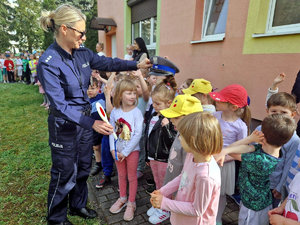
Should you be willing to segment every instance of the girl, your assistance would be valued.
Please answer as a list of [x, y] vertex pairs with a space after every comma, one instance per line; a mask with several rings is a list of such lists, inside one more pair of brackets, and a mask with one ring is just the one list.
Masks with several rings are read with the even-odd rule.
[[[219, 92], [213, 92], [209, 93], [212, 99], [216, 100], [216, 107], [218, 111], [213, 114], [219, 121], [222, 130], [223, 138], [223, 148], [239, 140], [243, 139], [248, 136], [249, 131], [251, 115], [250, 110], [248, 106], [248, 97], [247, 92], [244, 87], [234, 84], [226, 87]], [[218, 214], [217, 217], [217, 224], [222, 224], [222, 215], [224, 210], [226, 206], [226, 195], [233, 195], [235, 187], [235, 163], [231, 157], [227, 156], [225, 159], [225, 163], [221, 170], [221, 191]]]
[[[115, 214], [118, 213], [127, 205], [124, 215], [124, 220], [131, 221], [134, 217], [134, 213], [136, 208], [135, 199], [137, 191], [137, 168], [139, 156], [139, 142], [141, 137], [142, 131], [143, 117], [141, 111], [136, 107], [137, 103], [137, 91], [135, 83], [128, 79], [123, 79], [117, 84], [114, 95], [113, 103], [115, 108], [111, 112], [110, 122], [118, 136], [118, 140], [115, 145], [113, 134], [109, 137], [111, 153], [115, 161], [118, 172], [118, 178], [120, 194], [120, 198], [110, 207], [110, 212]], [[127, 203], [127, 176], [129, 183], [129, 198]], [[115, 154], [117, 154], [117, 158], [116, 160]]]
[[[219, 199], [221, 179], [220, 176], [220, 170], [212, 155], [220, 152], [222, 148], [222, 133], [217, 119], [209, 113], [205, 112], [203, 113], [193, 113], [184, 117], [179, 123], [177, 128], [180, 134], [180, 141], [182, 146], [187, 153], [186, 159], [181, 174], [160, 189], [153, 192], [150, 200], [153, 207], [171, 211], [171, 225], [180, 224], [215, 225], [216, 221], [216, 213]], [[176, 200], [172, 200], [166, 197], [177, 191]]]
[[[153, 107], [155, 111], [146, 122], [145, 135], [145, 143], [146, 155], [148, 156], [147, 161], [150, 160], [150, 164], [154, 179], [157, 190], [162, 187], [166, 171], [168, 164], [169, 152], [172, 144], [175, 138], [177, 132], [176, 132], [172, 123], [170, 123], [168, 119], [161, 115], [160, 110], [168, 108], [171, 104], [175, 96], [176, 90], [176, 84], [175, 80], [173, 76], [169, 76], [156, 86], [152, 93]], [[150, 223], [155, 224], [162, 222], [167, 219], [168, 219], [170, 215], [168, 211], [156, 210], [152, 207], [148, 210], [147, 215], [150, 216], [149, 221]]]
[[178, 90], [178, 94], [184, 94], [182, 90], [185, 89], [186, 89], [190, 86], [193, 81], [193, 79], [191, 78], [186, 79], [179, 87]]

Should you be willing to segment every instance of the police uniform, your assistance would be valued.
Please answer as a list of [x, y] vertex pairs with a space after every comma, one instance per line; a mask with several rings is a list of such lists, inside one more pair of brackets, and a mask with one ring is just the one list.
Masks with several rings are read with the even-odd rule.
[[102, 57], [88, 49], [83, 47], [73, 50], [72, 55], [63, 50], [55, 41], [45, 52], [40, 58], [37, 69], [38, 78], [44, 89], [46, 94], [50, 101], [50, 111], [48, 119], [49, 143], [51, 150], [52, 161], [51, 176], [48, 195], [48, 221], [61, 222], [67, 220], [67, 206], [69, 202], [70, 209], [80, 209], [86, 207], [88, 191], [86, 182], [90, 171], [92, 156], [93, 133], [92, 128], [95, 120], [89, 117], [90, 111], [90, 107], [87, 92], [92, 68], [102, 71], [124, 71], [137, 69], [137, 62]]

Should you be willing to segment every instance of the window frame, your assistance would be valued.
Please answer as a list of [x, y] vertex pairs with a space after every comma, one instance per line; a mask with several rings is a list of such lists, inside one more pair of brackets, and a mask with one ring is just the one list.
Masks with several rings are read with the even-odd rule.
[[[225, 32], [220, 34], [206, 35], [206, 33], [208, 26], [209, 21], [211, 13], [213, 0], [205, 0], [204, 4], [203, 15], [202, 31], [201, 36], [201, 41], [197, 41], [200, 42], [205, 42], [216, 41], [220, 41], [224, 40], [226, 31]], [[207, 4], [209, 4], [208, 9], [206, 12]], [[224, 0], [224, 4], [225, 2], [225, 0]], [[227, 14], [228, 16], [228, 11]], [[227, 24], [227, 21], [226, 22]]]
[[[154, 33], [155, 32], [154, 29], [154, 22], [155, 18], [156, 18], [156, 23], [157, 21], [157, 17], [151, 17], [152, 18], [144, 19], [146, 20], [150, 19], [150, 44], [146, 46], [148, 50], [156, 50], [156, 42], [153, 41]], [[142, 37], [142, 21], [145, 21], [143, 20], [136, 22], [139, 23], [139, 35], [137, 36]], [[132, 26], [132, 43], [133, 43], [135, 38], [134, 37], [134, 32], [135, 34], [134, 28], [134, 24], [137, 24], [135, 23], [134, 23], [130, 26]], [[157, 37], [157, 34], [156, 35]]]
[[283, 25], [274, 27], [272, 26], [274, 17], [275, 9], [277, 0], [270, 0], [270, 2], [268, 12], [268, 17], [266, 25], [266, 34], [281, 34], [300, 33], [300, 23], [287, 25]]

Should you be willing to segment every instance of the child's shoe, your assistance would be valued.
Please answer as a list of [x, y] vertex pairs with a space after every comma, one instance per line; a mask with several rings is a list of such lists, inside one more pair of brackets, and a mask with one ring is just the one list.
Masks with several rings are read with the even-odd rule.
[[127, 204], [127, 200], [126, 198], [124, 199], [119, 198], [111, 207], [109, 211], [114, 214], [116, 214], [120, 212]]
[[103, 175], [98, 184], [96, 184], [96, 188], [102, 188], [106, 185], [107, 185], [111, 183], [111, 177], [109, 176]]
[[157, 209], [155, 213], [151, 216], [149, 218], [149, 222], [152, 224], [157, 224], [161, 223], [166, 220], [169, 219], [170, 215], [170, 212], [164, 210], [158, 209]]
[[135, 202], [130, 202], [128, 201], [126, 209], [124, 215], [123, 219], [126, 221], [131, 221], [134, 217], [134, 213], [136, 209], [136, 205]]
[[147, 214], [149, 217], [153, 215], [157, 210], [157, 209], [152, 206], [151, 208], [147, 210]]

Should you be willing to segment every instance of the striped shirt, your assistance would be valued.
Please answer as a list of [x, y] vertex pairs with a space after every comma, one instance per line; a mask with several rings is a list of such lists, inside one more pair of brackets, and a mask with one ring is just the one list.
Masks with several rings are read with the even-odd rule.
[[297, 173], [300, 171], [300, 167], [299, 167], [298, 163], [300, 159], [300, 144], [297, 150], [294, 158], [292, 162], [291, 167], [288, 172], [288, 174], [286, 182], [286, 186], [288, 189], [289, 192], [289, 186], [291, 182]]

